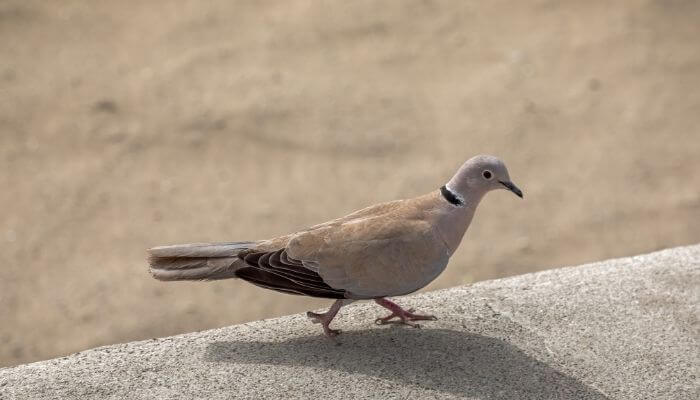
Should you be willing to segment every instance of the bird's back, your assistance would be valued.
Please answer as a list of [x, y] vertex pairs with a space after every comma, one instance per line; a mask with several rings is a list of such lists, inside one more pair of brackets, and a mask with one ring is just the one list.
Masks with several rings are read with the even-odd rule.
[[317, 225], [289, 236], [285, 247], [291, 257], [303, 261], [305, 266], [316, 271], [328, 285], [345, 290], [350, 298], [367, 298], [406, 294], [421, 288], [434, 279], [445, 267], [449, 258], [449, 254], [437, 232], [432, 220], [439, 200], [434, 192], [414, 199], [388, 202], [369, 207], [329, 222]]

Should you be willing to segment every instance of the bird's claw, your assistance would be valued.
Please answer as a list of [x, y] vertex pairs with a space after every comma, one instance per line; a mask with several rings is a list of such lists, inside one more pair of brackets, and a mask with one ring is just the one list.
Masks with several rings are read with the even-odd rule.
[[[419, 324], [411, 321], [426, 320], [437, 320], [437, 317], [430, 315], [424, 315], [412, 314], [415, 310], [411, 308], [407, 310], [402, 310], [402, 312], [393, 312], [388, 316], [375, 319], [375, 324], [379, 325], [392, 324], [396, 324], [407, 325], [415, 328], [419, 328], [422, 326]], [[397, 320], [393, 321], [394, 318], [400, 318]]]
[[309, 311], [306, 314], [309, 319], [310, 319], [312, 323], [323, 323], [322, 319], [323, 315]]
[[342, 331], [339, 329], [331, 329], [329, 326], [332, 319], [333, 318], [329, 318], [327, 314], [321, 314], [308, 311], [306, 314], [313, 324], [314, 323], [322, 324], [323, 329], [325, 336], [335, 341], [335, 337], [339, 335]]
[[324, 334], [325, 332], [326, 336], [331, 337], [331, 338], [339, 335], [339, 334], [343, 332], [339, 329], [332, 329], [328, 328], [327, 330], [324, 330]]
[[[401, 325], [405, 325], [410, 326], [414, 328], [421, 328], [421, 324], [411, 322], [407, 319], [391, 320], [384, 318], [378, 318], [375, 320], [375, 324], [380, 325], [394, 324]], [[394, 317], [393, 315], [392, 318]]]

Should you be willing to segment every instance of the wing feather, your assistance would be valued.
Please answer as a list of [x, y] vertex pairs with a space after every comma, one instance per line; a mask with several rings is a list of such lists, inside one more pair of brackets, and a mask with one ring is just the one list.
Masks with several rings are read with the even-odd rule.
[[240, 256], [246, 266], [236, 271], [236, 276], [258, 286], [285, 293], [327, 298], [345, 298], [343, 290], [336, 289], [326, 284], [317, 273], [304, 267], [301, 261], [290, 258], [286, 253], [286, 249], [280, 249], [275, 251], [257, 252], [250, 252]]

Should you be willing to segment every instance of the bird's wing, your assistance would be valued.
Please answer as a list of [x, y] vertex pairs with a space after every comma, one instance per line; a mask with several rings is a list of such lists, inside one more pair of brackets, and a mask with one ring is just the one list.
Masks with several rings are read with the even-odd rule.
[[310, 227], [296, 233], [258, 242], [255, 247], [239, 253], [238, 257], [241, 262], [241, 267], [235, 270], [235, 276], [261, 287], [286, 293], [327, 298], [345, 298], [346, 291], [338, 286], [332, 287], [328, 285], [320, 275], [315, 265], [315, 258], [304, 261], [290, 256], [287, 247], [293, 238], [306, 235], [313, 235], [313, 232], [325, 232], [329, 229], [337, 229], [349, 221], [356, 221], [364, 217], [382, 215], [394, 211], [401, 206], [402, 200], [373, 205], [336, 219]]
[[322, 224], [292, 236], [286, 246], [287, 255], [294, 260], [300, 260], [305, 268], [316, 272], [328, 286], [345, 292], [345, 297], [361, 299], [407, 294], [424, 286], [442, 272], [449, 258], [449, 253], [443, 242], [438, 236], [418, 200], [414, 199], [397, 203], [393, 202], [377, 206], [372, 210], [361, 210], [350, 218], [341, 219]]
[[258, 286], [290, 294], [305, 295], [315, 297], [345, 299], [345, 290], [334, 288], [325, 283], [318, 273], [304, 266], [303, 262], [289, 257], [286, 248], [274, 251], [254, 250], [238, 255], [243, 261], [244, 266], [235, 271], [236, 276]]

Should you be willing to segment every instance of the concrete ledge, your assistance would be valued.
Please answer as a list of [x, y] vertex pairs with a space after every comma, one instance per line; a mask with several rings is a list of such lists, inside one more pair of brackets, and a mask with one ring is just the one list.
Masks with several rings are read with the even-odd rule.
[[0, 398], [5, 399], [123, 399], [130, 398], [164, 399], [187, 398], [225, 399], [234, 398], [414, 398], [543, 399], [560, 398], [583, 399], [697, 399], [700, 389], [700, 332], [698, 322], [700, 298], [700, 245], [665, 250], [652, 254], [542, 272], [402, 298], [399, 302], [439, 316], [439, 321], [425, 323], [423, 329], [376, 326], [371, 321], [384, 312], [370, 302], [344, 308], [335, 326], [344, 330], [339, 347], [319, 336], [319, 327], [297, 315], [173, 337], [103, 347], [52, 360], [0, 370]]

